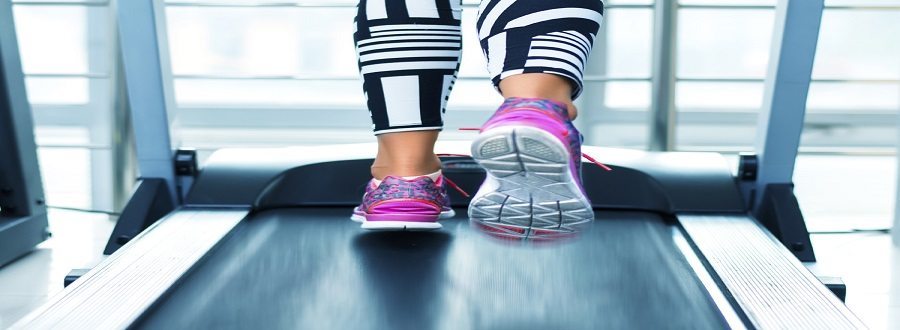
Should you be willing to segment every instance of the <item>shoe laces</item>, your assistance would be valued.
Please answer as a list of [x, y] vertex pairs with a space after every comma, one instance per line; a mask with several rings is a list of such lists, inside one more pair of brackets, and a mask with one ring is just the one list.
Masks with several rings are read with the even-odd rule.
[[447, 181], [446, 182], [449, 186], [453, 188], [465, 197], [468, 198], [471, 196], [466, 192], [454, 182], [448, 178], [447, 179], [446, 174], [443, 179]]
[[612, 171], [612, 168], [598, 161], [594, 158], [586, 153], [582, 152], [582, 157], [587, 160], [593, 164], [602, 168], [606, 170], [607, 171]]
[[[442, 173], [442, 179], [446, 181], [449, 186], [457, 191], [466, 198], [470, 198], [470, 195], [449, 178], [446, 173]], [[470, 157], [470, 155], [459, 154], [447, 153], [437, 153], [436, 155], [439, 157]]]

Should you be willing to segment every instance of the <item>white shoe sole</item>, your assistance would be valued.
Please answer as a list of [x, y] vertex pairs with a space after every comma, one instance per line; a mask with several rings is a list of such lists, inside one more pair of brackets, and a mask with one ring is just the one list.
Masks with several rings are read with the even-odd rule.
[[[450, 209], [451, 210], [441, 212], [439, 219], [440, 220], [446, 219], [453, 218], [456, 214], [454, 210]], [[362, 223], [366, 221], [365, 217], [363, 215], [359, 215], [354, 212], [354, 213], [351, 214], [350, 219], [355, 222]]]
[[416, 231], [424, 231], [442, 229], [442, 224], [435, 222], [413, 222], [391, 221], [366, 221], [362, 223], [361, 228], [369, 230], [381, 231], [393, 231], [397, 230]]
[[569, 166], [570, 156], [568, 149], [553, 135], [540, 129], [524, 126], [494, 128], [481, 133], [473, 142], [471, 150], [472, 157], [487, 171], [486, 181], [472, 200], [468, 211], [470, 219], [509, 235], [527, 238], [531, 235], [551, 235], [555, 233], [569, 233], [581, 230], [583, 225], [589, 224], [594, 218], [592, 206], [581, 190]]

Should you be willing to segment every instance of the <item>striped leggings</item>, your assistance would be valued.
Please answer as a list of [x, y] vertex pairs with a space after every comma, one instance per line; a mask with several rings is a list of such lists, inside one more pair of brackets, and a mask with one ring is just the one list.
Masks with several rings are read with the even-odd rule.
[[[441, 129], [447, 102], [458, 72], [461, 53], [461, 0], [360, 0], [355, 21], [356, 29], [354, 35], [364, 90], [376, 134], [395, 132]], [[573, 86], [573, 100], [582, 92], [584, 67], [602, 21], [603, 7], [601, 0], [482, 0], [479, 8], [476, 29], [494, 86], [498, 88], [500, 81], [508, 76], [525, 73], [548, 73], [565, 77]]]

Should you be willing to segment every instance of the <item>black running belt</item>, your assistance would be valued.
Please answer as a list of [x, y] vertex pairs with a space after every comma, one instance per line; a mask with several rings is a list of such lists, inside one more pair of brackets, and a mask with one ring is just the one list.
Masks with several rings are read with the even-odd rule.
[[436, 232], [365, 232], [348, 219], [349, 209], [305, 208], [264, 211], [245, 221], [242, 225], [138, 321], [137, 328], [172, 329], [226, 329], [231, 328], [286, 329], [559, 329], [633, 328], [654, 329], [668, 328], [697, 329], [726, 327], [720, 315], [672, 240], [672, 227], [656, 214], [636, 212], [598, 212], [598, 221], [577, 239], [553, 244], [528, 245], [499, 241], [475, 232], [463, 217], [443, 221], [444, 229]]

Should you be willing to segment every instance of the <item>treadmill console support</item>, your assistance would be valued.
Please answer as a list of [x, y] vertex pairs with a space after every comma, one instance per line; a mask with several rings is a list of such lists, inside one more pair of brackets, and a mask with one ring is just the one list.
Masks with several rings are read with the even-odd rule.
[[104, 255], [110, 255], [127, 243], [145, 229], [175, 209], [166, 181], [158, 178], [145, 178], [140, 180], [130, 200], [121, 213], [104, 250]]
[[756, 156], [751, 154], [741, 155], [736, 181], [737, 179], [745, 201], [748, 205], [760, 205], [755, 209], [751, 209], [754, 216], [761, 223], [789, 250], [800, 260], [806, 262], [812, 262], [816, 260], [806, 225], [797, 199], [793, 192], [793, 183], [768, 183], [762, 192], [757, 190], [757, 171], [759, 162]]
[[763, 193], [761, 203], [755, 214], [756, 218], [800, 260], [806, 262], [812, 262], [816, 261], [809, 234], [798, 202], [793, 192], [793, 184], [769, 184]]
[[0, 6], [0, 266], [5, 264], [32, 250], [35, 246], [49, 237], [47, 213], [36, 152], [31, 111], [26, 95], [11, 6], [6, 0]]
[[766, 77], [763, 107], [758, 119], [756, 150], [758, 163], [756, 176], [752, 181], [755, 187], [742, 189], [749, 198], [747, 207], [802, 261], [811, 261], [815, 259], [802, 215], [793, 192], [793, 173], [803, 128], [809, 89], [825, 0], [779, 0], [775, 10], [775, 32], [773, 36], [768, 73]]

